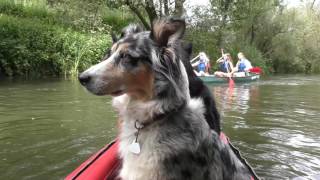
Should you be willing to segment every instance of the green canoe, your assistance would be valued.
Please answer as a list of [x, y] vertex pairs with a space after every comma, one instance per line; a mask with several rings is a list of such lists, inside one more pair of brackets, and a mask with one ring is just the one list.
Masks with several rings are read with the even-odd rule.
[[[206, 83], [227, 83], [229, 82], [229, 78], [228, 77], [224, 77], [208, 76], [199, 76], [201, 80], [202, 80]], [[251, 73], [247, 76], [243, 77], [232, 77], [235, 83], [245, 83], [249, 82], [256, 81], [260, 78], [260, 75], [258, 74]]]

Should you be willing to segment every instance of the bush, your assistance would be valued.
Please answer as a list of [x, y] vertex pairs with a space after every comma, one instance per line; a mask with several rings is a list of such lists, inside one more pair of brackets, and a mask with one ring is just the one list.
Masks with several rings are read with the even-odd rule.
[[21, 3], [15, 3], [15, 1], [11, 0], [0, 0], [0, 12], [3, 14], [10, 15], [18, 17], [24, 17], [42, 19], [46, 19], [50, 21], [54, 21], [56, 14], [52, 11], [49, 10], [45, 3], [30, 4], [28, 5]]
[[62, 28], [58, 26], [45, 24], [40, 20], [24, 18], [19, 18], [2, 15], [0, 18], [0, 71], [4, 74], [11, 76], [18, 75], [48, 75], [71, 74], [75, 74], [80, 70], [82, 70], [99, 61], [105, 50], [110, 45], [111, 41], [110, 38], [105, 35], [99, 34], [87, 34], [81, 33], [68, 29]]
[[270, 73], [271, 71], [271, 65], [268, 64], [269, 60], [264, 57], [263, 56], [261, 52], [255, 46], [245, 42], [241, 42], [243, 43], [237, 43], [231, 44], [227, 46], [226, 50], [229, 50], [229, 53], [232, 55], [233, 59], [234, 66], [236, 65], [238, 58], [237, 59], [237, 54], [240, 52], [244, 53], [244, 54], [248, 60], [253, 64], [251, 65], [255, 67], [257, 66], [261, 68], [262, 68], [264, 73]]
[[[78, 1], [73, 0], [69, 1], [58, 2], [54, 3], [50, 6], [47, 4], [46, 0], [19, 1], [19, 0], [14, 1], [10, 0], [0, 0], [0, 10], [1, 14], [17, 17], [35, 19], [40, 20], [47, 24], [62, 26], [66, 28], [72, 28], [73, 30], [85, 32], [109, 32], [111, 24], [109, 25], [103, 24], [101, 14], [107, 14], [105, 9], [100, 5], [93, 2], [88, 4], [88, 2]], [[112, 17], [119, 14], [110, 13]], [[121, 22], [124, 21], [118, 18], [117, 21]]]

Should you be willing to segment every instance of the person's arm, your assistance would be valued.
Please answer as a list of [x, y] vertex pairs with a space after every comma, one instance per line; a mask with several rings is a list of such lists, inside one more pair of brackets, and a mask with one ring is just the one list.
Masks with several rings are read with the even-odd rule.
[[224, 49], [223, 48], [219, 49], [221, 50], [221, 57], [215, 62], [219, 63], [223, 62], [224, 58], [223, 59], [224, 55]]
[[209, 58], [208, 60], [207, 58], [206, 67], [206, 72], [209, 73], [210, 69], [209, 68], [211, 67], [210, 62]]
[[197, 72], [198, 71], [193, 70], [196, 75], [199, 76], [201, 74]]
[[252, 67], [252, 65], [250, 61], [248, 60], [245, 61], [246, 65], [245, 71], [249, 71]]
[[223, 62], [224, 58], [223, 60], [223, 56], [221, 57], [217, 60], [215, 61], [218, 63], [219, 63]]
[[228, 61], [227, 74], [228, 77], [232, 77], [233, 71], [233, 66], [232, 62]]
[[192, 67], [195, 67], [199, 65], [200, 61], [196, 61], [198, 62], [192, 63]]
[[221, 48], [221, 56], [225, 55], [224, 54], [224, 50], [225, 49]]
[[191, 60], [190, 59], [190, 63], [191, 63], [197, 59], [198, 57], [199, 59], [200, 54], [199, 54]]
[[234, 67], [232, 62], [229, 62], [230, 70], [231, 75], [234, 71]]
[[236, 64], [236, 65], [233, 69], [232, 73], [239, 71], [238, 70], [238, 68], [239, 60]]

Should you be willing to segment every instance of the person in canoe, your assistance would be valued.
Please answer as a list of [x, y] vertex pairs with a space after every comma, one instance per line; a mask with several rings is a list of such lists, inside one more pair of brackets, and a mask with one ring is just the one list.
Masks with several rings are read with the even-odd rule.
[[216, 62], [220, 64], [220, 71], [216, 71], [214, 74], [215, 76], [220, 77], [230, 77], [232, 72], [233, 72], [233, 67], [232, 58], [230, 54], [229, 53], [225, 53], [224, 54], [223, 49], [221, 49], [222, 55], [223, 56], [219, 58]]
[[191, 65], [193, 66], [191, 67], [195, 67], [197, 68], [197, 72], [196, 70], [195, 73], [197, 76], [208, 76], [209, 74], [210, 65], [210, 61], [206, 54], [204, 52], [200, 52], [198, 56], [196, 57], [199, 57], [199, 60]]
[[239, 60], [238, 61], [235, 67], [232, 72], [233, 76], [236, 77], [245, 77], [247, 72], [249, 72], [249, 71], [252, 67], [251, 63], [245, 56], [242, 52], [239, 52], [238, 55], [237, 54]]

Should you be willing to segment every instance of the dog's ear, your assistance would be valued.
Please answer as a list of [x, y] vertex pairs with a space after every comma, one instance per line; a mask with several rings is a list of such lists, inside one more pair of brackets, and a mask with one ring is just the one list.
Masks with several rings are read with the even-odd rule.
[[112, 42], [113, 44], [117, 42], [118, 40], [118, 39], [115, 33], [113, 32], [111, 32]]
[[140, 26], [136, 24], [131, 24], [129, 25], [123, 29], [122, 30], [120, 39], [121, 38], [122, 38], [131, 34], [135, 34], [143, 31], [143, 28]]
[[177, 40], [182, 38], [184, 34], [186, 26], [185, 22], [183, 19], [179, 19], [169, 18], [171, 19], [163, 20], [156, 20], [153, 24], [150, 36], [151, 40], [152, 39], [160, 46], [166, 46], [172, 43]]

